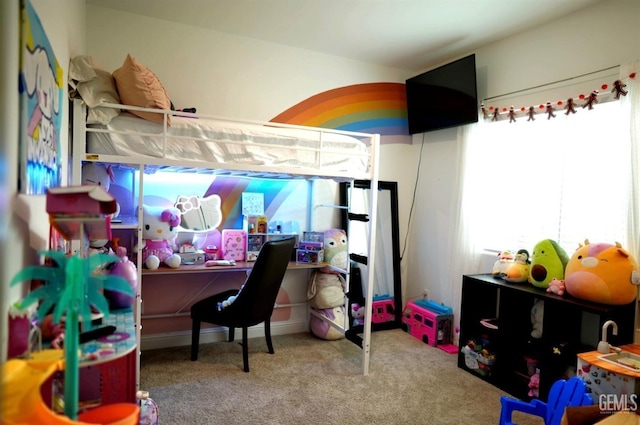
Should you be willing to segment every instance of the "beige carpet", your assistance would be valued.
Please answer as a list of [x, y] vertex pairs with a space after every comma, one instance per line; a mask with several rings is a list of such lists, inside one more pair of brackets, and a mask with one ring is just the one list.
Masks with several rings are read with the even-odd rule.
[[[373, 332], [369, 375], [362, 376], [361, 349], [347, 340], [325, 341], [308, 334], [274, 336], [275, 355], [268, 355], [264, 338], [250, 339], [249, 361], [251, 372], [243, 373], [241, 347], [237, 342], [220, 342], [200, 345], [199, 361], [190, 362], [190, 347], [180, 347], [142, 352], [141, 361], [141, 389], [147, 390], [159, 406], [161, 424], [323, 424], [455, 424], [494, 425], [498, 423], [501, 391], [469, 373], [457, 368], [457, 357], [423, 343], [399, 330]], [[543, 424], [539, 420], [517, 415], [516, 419], [524, 425]]]

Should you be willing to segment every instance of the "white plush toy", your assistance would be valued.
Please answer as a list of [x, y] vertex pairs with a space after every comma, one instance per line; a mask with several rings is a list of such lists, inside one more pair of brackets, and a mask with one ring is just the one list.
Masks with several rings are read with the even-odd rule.
[[307, 296], [310, 306], [317, 309], [326, 309], [336, 307], [344, 304], [346, 282], [342, 276], [338, 274], [331, 274], [315, 271], [311, 275], [308, 285]]
[[543, 331], [544, 304], [544, 300], [537, 300], [534, 304], [531, 310], [531, 318], [532, 328], [531, 337], [538, 339], [542, 337]]
[[171, 207], [167, 208], [143, 205], [143, 239], [136, 249], [142, 249], [142, 260], [145, 266], [149, 269], [156, 269], [163, 263], [172, 268], [178, 268], [181, 263], [181, 256], [175, 252], [177, 248], [174, 243], [175, 238], [177, 234], [177, 228], [180, 223], [180, 212], [177, 208]]
[[[108, 192], [110, 188], [110, 184], [114, 181], [114, 175], [110, 165], [106, 166], [92, 162], [88, 162], [82, 165], [82, 176], [81, 183], [84, 185], [96, 185], [101, 186], [104, 190]], [[120, 210], [120, 205], [116, 201], [116, 212], [110, 215], [112, 219], [118, 217]]]

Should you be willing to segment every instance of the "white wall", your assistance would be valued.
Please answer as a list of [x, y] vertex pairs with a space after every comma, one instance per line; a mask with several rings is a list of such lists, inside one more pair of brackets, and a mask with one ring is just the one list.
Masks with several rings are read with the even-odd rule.
[[[3, 197], [0, 231], [4, 233], [1, 242], [0, 273], [2, 277], [0, 287], [0, 294], [2, 317], [0, 331], [0, 360], [5, 360], [7, 351], [6, 314], [9, 305], [21, 298], [24, 289], [19, 286], [9, 289], [7, 284], [22, 267], [33, 264], [38, 260], [36, 250], [47, 249], [48, 231], [48, 220], [43, 196], [17, 196], [18, 169], [18, 137], [19, 105], [18, 91], [19, 53], [19, 24], [20, 2], [16, 0], [0, 2], [0, 24], [2, 31], [0, 57], [2, 57], [2, 69], [0, 73], [0, 97], [2, 104], [0, 111], [0, 160], [6, 173], [2, 179], [3, 188], [0, 192]], [[34, 7], [48, 36], [53, 49], [66, 77], [68, 70], [69, 58], [78, 54], [84, 49], [84, 19], [85, 9], [83, 0], [63, 0], [52, 2], [45, 0], [31, 0]], [[63, 125], [60, 136], [62, 147], [61, 157], [65, 159], [68, 154], [67, 143], [68, 135], [67, 126]], [[67, 123], [68, 116], [66, 108], [62, 120]], [[66, 164], [62, 171], [65, 176]], [[64, 94], [66, 99], [67, 93], [66, 88]]]
[[269, 120], [286, 109], [318, 92], [351, 84], [383, 81], [402, 82], [406, 76], [406, 71], [382, 67], [276, 44], [108, 9], [99, 6], [87, 5], [87, 50], [105, 69], [112, 71], [121, 66], [128, 52], [155, 72], [165, 87], [176, 107], [194, 106], [208, 114], [247, 118], [257, 120]]

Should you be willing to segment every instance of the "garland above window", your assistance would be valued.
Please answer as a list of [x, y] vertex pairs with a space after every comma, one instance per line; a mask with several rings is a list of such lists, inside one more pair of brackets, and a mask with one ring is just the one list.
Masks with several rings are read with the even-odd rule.
[[[528, 121], [534, 121], [537, 114], [545, 114], [548, 119], [555, 118], [557, 110], [564, 110], [565, 115], [575, 114], [578, 110], [577, 108], [592, 110], [603, 96], [609, 100], [619, 100], [621, 96], [626, 96], [628, 92], [623, 80], [617, 80], [613, 82], [611, 90], [609, 85], [605, 83], [601, 85], [599, 90], [594, 90], [587, 95], [581, 94], [574, 98], [569, 98], [565, 101], [559, 100], [553, 103], [549, 101], [541, 103], [537, 106], [523, 106], [517, 109], [512, 106], [508, 107], [486, 106], [482, 102], [481, 109], [482, 117], [486, 120], [494, 122], [508, 118], [510, 123], [515, 122], [517, 118], [522, 118], [526, 117]], [[631, 72], [627, 78], [634, 79], [637, 73]], [[601, 94], [600, 95], [600, 90], [607, 93]]]

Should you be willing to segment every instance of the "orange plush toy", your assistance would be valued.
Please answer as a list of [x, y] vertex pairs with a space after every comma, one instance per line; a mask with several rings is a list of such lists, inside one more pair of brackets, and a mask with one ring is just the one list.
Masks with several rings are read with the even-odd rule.
[[614, 245], [606, 243], [590, 243], [586, 239], [585, 244], [581, 244], [568, 262], [565, 272], [565, 286], [568, 293], [577, 298], [609, 305], [624, 305], [633, 301], [636, 297], [637, 287], [640, 283], [640, 271], [634, 258], [618, 242]]

